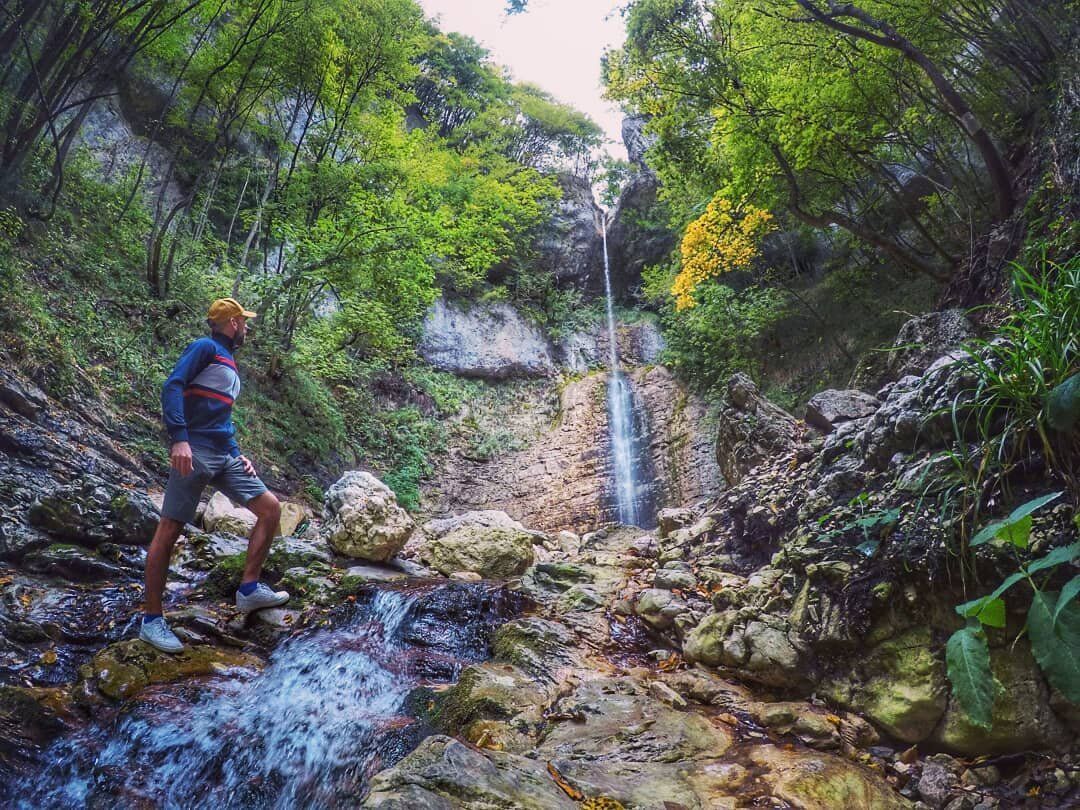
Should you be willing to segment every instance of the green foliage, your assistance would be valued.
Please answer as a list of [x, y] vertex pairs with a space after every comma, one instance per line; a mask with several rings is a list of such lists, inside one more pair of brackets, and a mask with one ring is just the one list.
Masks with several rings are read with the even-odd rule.
[[985, 636], [978, 624], [970, 624], [952, 635], [946, 644], [946, 663], [954, 694], [967, 716], [974, 724], [986, 729], [990, 729], [992, 722], [992, 709], [997, 686], [990, 669], [990, 658]]
[[[975, 340], [969, 347], [968, 366], [973, 381], [951, 408], [957, 439], [951, 454], [964, 478], [962, 517], [977, 516], [987, 502], [1007, 488], [1010, 477], [1036, 457], [1075, 486], [1080, 462], [1080, 445], [1075, 434], [1051, 430], [1049, 424], [1052, 393], [1080, 371], [1080, 256], [1060, 264], [1044, 261], [1031, 270], [1018, 264], [1013, 266], [1013, 299], [993, 340]], [[976, 539], [985, 542], [984, 531]]]
[[764, 353], [761, 339], [767, 328], [782, 316], [788, 307], [784, 294], [774, 288], [752, 285], [739, 290], [715, 281], [704, 282], [696, 291], [697, 306], [677, 313], [668, 291], [673, 275], [669, 267], [648, 268], [643, 275], [645, 295], [654, 299], [661, 294], [661, 321], [665, 329], [666, 346], [662, 358], [665, 363], [694, 382], [702, 391], [719, 390], [735, 371], [757, 372]]
[[[1035, 657], [1050, 682], [1072, 701], [1080, 705], [1080, 614], [1073, 599], [1080, 591], [1080, 578], [1073, 578], [1060, 593], [1044, 589], [1050, 574], [1043, 575], [1041, 584], [1034, 579], [1037, 574], [1051, 571], [1080, 557], [1080, 543], [1055, 548], [1036, 560], [1022, 564], [990, 594], [956, 606], [956, 612], [968, 621], [967, 625], [953, 634], [947, 645], [947, 670], [954, 694], [965, 712], [974, 723], [989, 729], [993, 697], [987, 642], [981, 626], [1004, 628], [1006, 624], [1006, 606], [1003, 595], [1018, 583], [1025, 580], [1034, 591], [1027, 612], [1026, 627]], [[1026, 549], [1029, 545], [1033, 513], [1062, 495], [1058, 492], [1030, 500], [1019, 506], [1006, 518], [989, 524], [970, 542], [973, 547], [995, 539], [1014, 549]]]

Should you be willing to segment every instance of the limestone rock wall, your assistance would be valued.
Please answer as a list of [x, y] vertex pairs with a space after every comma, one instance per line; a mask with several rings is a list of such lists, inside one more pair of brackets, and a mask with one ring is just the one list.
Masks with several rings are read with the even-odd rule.
[[[486, 509], [501, 510], [528, 526], [545, 531], [571, 530], [584, 531], [615, 519], [610, 489], [612, 477], [606, 404], [607, 372], [595, 372], [566, 384], [559, 396], [558, 412], [547, 428], [535, 433], [527, 447], [486, 460], [477, 460], [458, 449], [452, 450], [425, 494], [424, 511], [434, 513]], [[659, 508], [694, 504], [720, 491], [724, 482], [714, 458], [712, 431], [707, 427], [705, 404], [685, 390], [664, 366], [640, 367], [630, 373], [637, 403], [645, 408], [650, 432], [649, 455], [657, 477], [656, 500]], [[535, 426], [534, 413], [516, 401], [505, 413], [491, 416], [507, 430], [522, 435]]]

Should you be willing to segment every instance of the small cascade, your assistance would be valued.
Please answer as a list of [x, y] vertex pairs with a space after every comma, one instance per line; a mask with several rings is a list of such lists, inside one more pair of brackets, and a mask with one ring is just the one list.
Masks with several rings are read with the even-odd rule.
[[168, 684], [148, 688], [109, 721], [89, 724], [42, 752], [39, 770], [2, 786], [15, 808], [125, 806], [247, 808], [333, 807], [354, 804], [364, 791], [369, 777], [407, 754], [430, 730], [410, 716], [409, 694], [419, 685], [455, 680], [463, 666], [487, 656], [486, 637], [496, 617], [508, 608], [482, 586], [450, 586], [422, 593], [379, 589], [340, 611], [334, 627], [303, 632], [282, 642], [261, 672], [234, 671], [182, 685]]
[[607, 323], [609, 338], [609, 364], [610, 372], [607, 389], [607, 405], [614, 477], [615, 514], [619, 523], [647, 528], [654, 526], [655, 517], [651, 482], [644, 473], [649, 469], [643, 420], [637, 419], [632, 386], [620, 369], [616, 326], [607, 242], [606, 218], [602, 218], [602, 230]]

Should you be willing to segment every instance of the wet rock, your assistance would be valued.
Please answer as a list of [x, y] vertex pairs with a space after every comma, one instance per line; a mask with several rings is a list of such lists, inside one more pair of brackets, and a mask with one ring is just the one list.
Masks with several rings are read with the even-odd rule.
[[452, 734], [461, 733], [476, 720], [503, 720], [527, 713], [526, 723], [540, 722], [542, 708], [549, 704], [555, 693], [552, 684], [535, 681], [519, 668], [508, 664], [489, 662], [465, 668], [455, 685], [435, 698], [435, 707], [431, 712], [431, 719], [441, 729]]
[[22, 567], [28, 571], [80, 582], [94, 582], [129, 578], [134, 572], [130, 569], [104, 559], [94, 552], [79, 546], [67, 544], [53, 544], [46, 548], [28, 553], [22, 560]]
[[207, 646], [188, 646], [180, 653], [173, 655], [161, 652], [137, 638], [114, 644], [98, 652], [83, 670], [84, 677], [95, 682], [99, 690], [108, 697], [119, 700], [132, 697], [150, 684], [175, 681], [187, 677], [225, 672], [231, 669], [260, 669], [264, 663], [260, 659], [247, 653]]
[[159, 518], [157, 509], [145, 494], [107, 482], [99, 478], [89, 475], [71, 484], [62, 486], [38, 499], [31, 507], [28, 514], [30, 524], [52, 536], [92, 546], [104, 542], [147, 546], [152, 538]]
[[395, 556], [404, 545], [414, 527], [412, 519], [397, 503], [395, 494], [372, 474], [362, 471], [348, 471], [326, 493], [323, 514], [324, 530], [331, 546], [342, 555], [380, 562], [385, 561]]
[[670, 590], [654, 589], [643, 590], [639, 595], [634, 607], [635, 613], [656, 630], [666, 630], [672, 627], [678, 617], [688, 612], [689, 607], [684, 600], [674, 595]]
[[420, 746], [396, 765], [373, 778], [370, 793], [360, 807], [384, 810], [388, 808], [420, 808], [466, 810], [490, 810], [494, 808], [514, 808], [518, 810], [575, 810], [578, 806], [555, 784], [543, 762], [512, 754], [495, 751], [478, 751], [448, 737], [432, 736], [424, 740]]
[[460, 571], [471, 571], [485, 578], [505, 578], [521, 575], [535, 560], [533, 545], [537, 533], [530, 532], [502, 512], [474, 512], [456, 516], [448, 520], [430, 522], [424, 526], [423, 536], [414, 552], [424, 564], [445, 575]]
[[599, 678], [582, 683], [574, 693], [558, 703], [559, 710], [570, 715], [584, 718], [584, 722], [560, 723], [549, 729], [542, 741], [541, 750], [547, 755], [564, 760], [575, 759], [598, 759], [610, 762], [684, 763], [692, 760], [719, 757], [732, 745], [733, 739], [727, 728], [712, 724], [702, 715], [675, 710], [656, 699], [643, 684], [633, 678]]
[[577, 637], [563, 624], [538, 617], [527, 617], [506, 622], [496, 630], [491, 643], [492, 652], [496, 659], [517, 665], [532, 676], [552, 680], [554, 669], [571, 666], [580, 660]]
[[35, 421], [48, 405], [48, 399], [42, 391], [31, 383], [17, 378], [5, 370], [0, 370], [0, 404], [28, 419]]
[[843, 390], [829, 389], [814, 395], [807, 404], [805, 415], [806, 422], [825, 433], [832, 433], [839, 424], [864, 419], [872, 415], [882, 405], [876, 397], [857, 390]]
[[688, 525], [693, 522], [695, 516], [693, 511], [688, 508], [668, 508], [659, 510], [657, 515], [658, 527], [658, 534], [661, 539], [668, 537], [674, 531]]
[[782, 749], [768, 744], [753, 748], [749, 755], [753, 764], [766, 769], [762, 777], [775, 797], [797, 808], [859, 808], [863, 810], [900, 810], [911, 807], [910, 803], [895, 794], [882, 778], [838, 757], [823, 753], [811, 753]]
[[216, 533], [227, 533], [245, 538], [249, 536], [256, 523], [256, 516], [248, 509], [236, 506], [221, 492], [215, 492], [208, 502], [202, 517], [202, 526], [207, 532]]
[[729, 380], [727, 394], [718, 423], [716, 446], [716, 456], [725, 479], [730, 483], [738, 483], [753, 468], [765, 459], [793, 452], [800, 437], [798, 423], [792, 416], [763, 397], [752, 380], [744, 374], [738, 372]]
[[654, 588], [668, 590], [690, 590], [696, 587], [697, 581], [693, 574], [680, 570], [673, 570], [666, 568], [656, 571], [654, 579]]
[[41, 749], [65, 729], [65, 724], [55, 709], [49, 705], [49, 699], [61, 690], [37, 689], [0, 685], [0, 765], [10, 767], [22, 761], [29, 760], [34, 752]]
[[[289, 569], [303, 568], [308, 574], [327, 573], [330, 568], [331, 556], [320, 542], [311, 538], [274, 538], [263, 566], [263, 579], [274, 584], [283, 577]], [[214, 562], [203, 583], [203, 589], [209, 596], [231, 599], [240, 582], [246, 559], [246, 551], [219, 558]]]
[[748, 678], [767, 685], [789, 688], [805, 684], [808, 674], [802, 666], [800, 654], [789, 636], [790, 628], [781, 618], [766, 614], [745, 620], [737, 610], [708, 614], [703, 621], [687, 633], [683, 646], [686, 661], [731, 668]]
[[0, 559], [12, 561], [18, 561], [30, 551], [48, 546], [52, 541], [50, 537], [42, 532], [20, 523], [0, 523]]

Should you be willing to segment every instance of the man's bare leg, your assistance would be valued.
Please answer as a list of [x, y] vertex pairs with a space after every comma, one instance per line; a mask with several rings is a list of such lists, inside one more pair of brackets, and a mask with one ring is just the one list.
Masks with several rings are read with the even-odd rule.
[[271, 542], [278, 532], [281, 510], [279, 501], [272, 493], [266, 492], [247, 503], [246, 507], [256, 515], [257, 521], [250, 535], [241, 583], [249, 583], [258, 580], [261, 574], [262, 567], [269, 553]]
[[145, 582], [145, 613], [151, 615], [162, 614], [162, 597], [166, 582], [169, 564], [173, 547], [184, 527], [184, 523], [167, 517], [161, 517], [147, 554]]

